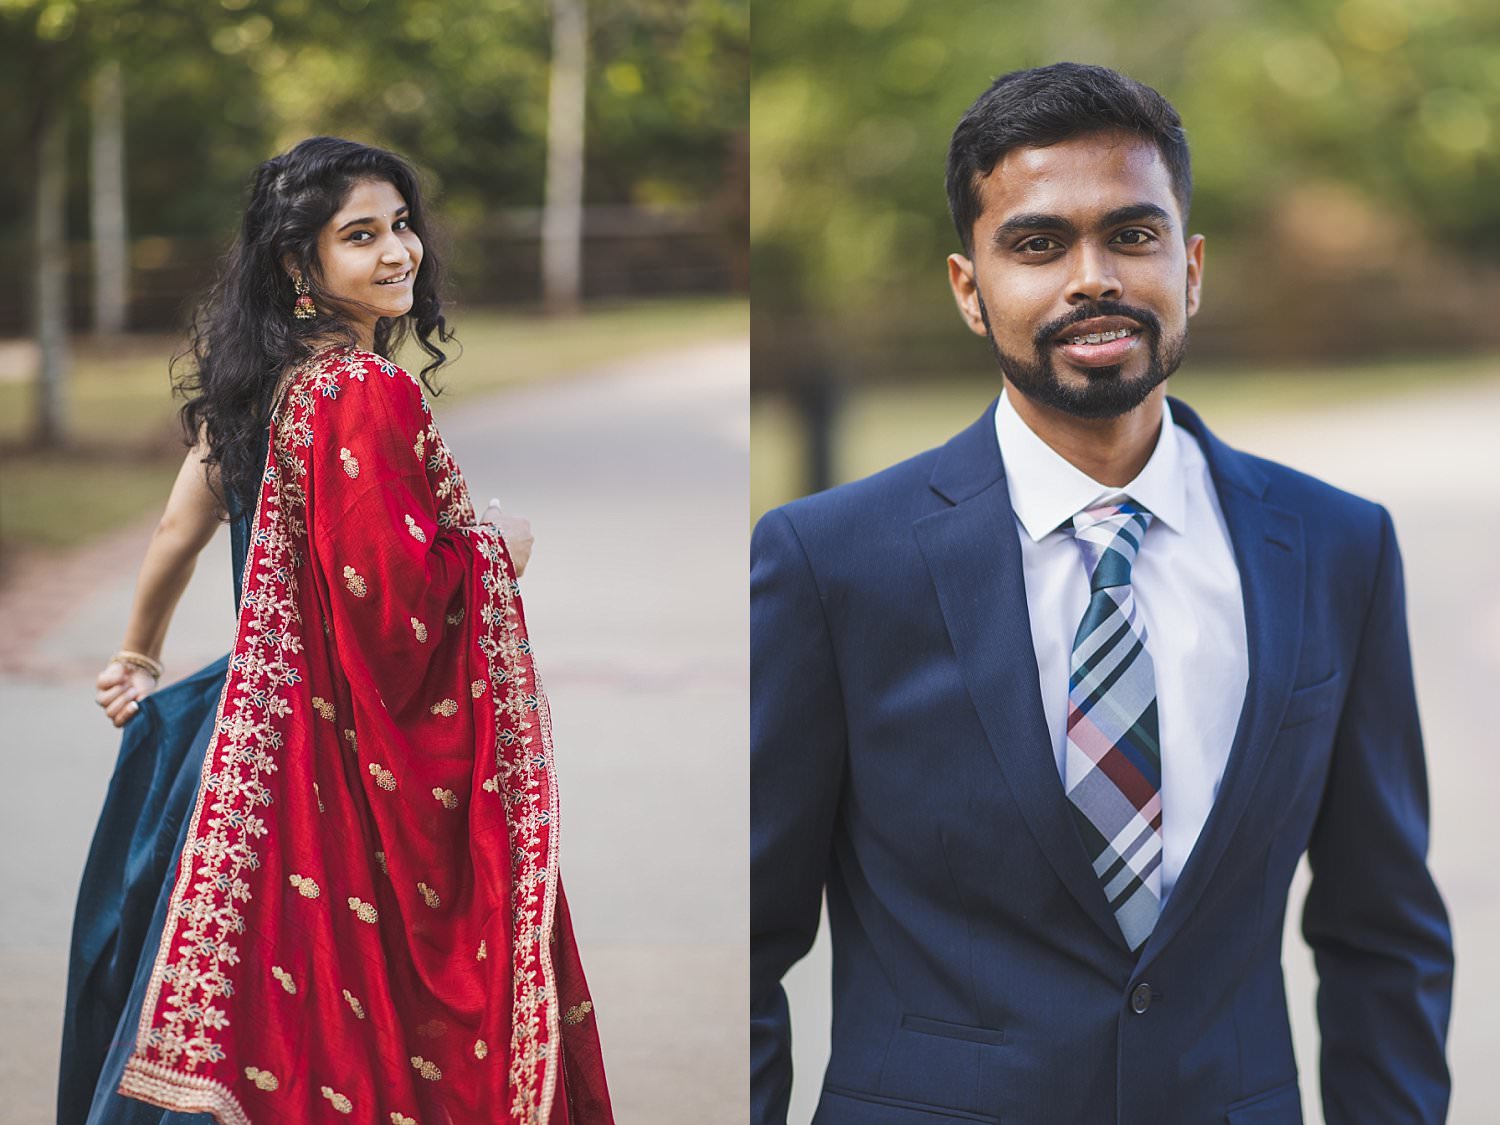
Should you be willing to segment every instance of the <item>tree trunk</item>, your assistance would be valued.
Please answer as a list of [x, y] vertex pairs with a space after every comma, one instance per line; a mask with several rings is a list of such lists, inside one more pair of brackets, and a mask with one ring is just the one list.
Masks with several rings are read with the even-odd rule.
[[549, 313], [575, 312], [580, 304], [581, 290], [587, 16], [584, 0], [552, 0], [553, 30], [548, 110], [548, 149], [545, 202], [542, 225], [542, 270], [545, 307]]
[[66, 168], [66, 112], [60, 98], [43, 94], [46, 104], [40, 108], [37, 147], [35, 219], [35, 334], [39, 345], [41, 365], [39, 374], [35, 439], [40, 446], [51, 448], [63, 445], [69, 436], [65, 394], [69, 363], [67, 290], [68, 262], [65, 225]]
[[94, 264], [94, 332], [102, 337], [121, 334], [126, 326], [129, 279], [123, 106], [124, 90], [119, 62], [109, 61], [102, 64], [93, 82], [91, 152], [91, 215]]

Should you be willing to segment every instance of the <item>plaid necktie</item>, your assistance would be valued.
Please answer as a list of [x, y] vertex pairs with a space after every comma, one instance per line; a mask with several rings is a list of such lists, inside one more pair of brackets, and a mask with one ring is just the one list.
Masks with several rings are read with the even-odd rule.
[[1073, 517], [1072, 528], [1090, 576], [1091, 597], [1073, 643], [1064, 774], [1066, 791], [1093, 866], [1129, 948], [1139, 950], [1154, 927], [1160, 910], [1162, 843], [1161, 769], [1154, 669], [1130, 584], [1132, 566], [1153, 514], [1129, 500], [1088, 508]]

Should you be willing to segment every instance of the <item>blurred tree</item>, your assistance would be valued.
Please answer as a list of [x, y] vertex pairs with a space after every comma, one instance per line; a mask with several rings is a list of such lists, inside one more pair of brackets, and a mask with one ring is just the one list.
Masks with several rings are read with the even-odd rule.
[[91, 233], [94, 256], [94, 330], [100, 336], [118, 335], [126, 328], [128, 292], [128, 247], [123, 107], [124, 89], [119, 62], [112, 59], [100, 63], [91, 89], [90, 150]]
[[553, 27], [548, 103], [548, 150], [542, 236], [543, 297], [547, 310], [554, 314], [576, 312], [581, 298], [585, 138], [585, 97], [588, 24], [584, 0], [551, 0]]

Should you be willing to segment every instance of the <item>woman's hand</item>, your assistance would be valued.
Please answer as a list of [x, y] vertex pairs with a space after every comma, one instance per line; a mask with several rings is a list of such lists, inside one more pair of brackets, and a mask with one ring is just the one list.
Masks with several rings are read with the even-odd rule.
[[498, 499], [491, 499], [481, 518], [481, 522], [493, 523], [499, 529], [513, 563], [517, 578], [522, 576], [530, 556], [534, 541], [530, 523], [526, 518], [507, 514], [502, 511]]
[[529, 520], [523, 517], [502, 513], [497, 516], [495, 521], [505, 541], [507, 550], [511, 557], [518, 578], [523, 574], [532, 551], [534, 539]]
[[99, 675], [96, 682], [96, 701], [116, 728], [121, 727], [139, 711], [139, 700], [154, 691], [158, 683], [147, 670], [111, 661]]

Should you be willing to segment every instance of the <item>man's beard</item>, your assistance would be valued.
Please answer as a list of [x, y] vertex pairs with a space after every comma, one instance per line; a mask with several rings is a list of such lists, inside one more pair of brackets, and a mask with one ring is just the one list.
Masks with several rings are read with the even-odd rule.
[[[999, 347], [982, 298], [978, 303], [989, 341], [1003, 373], [1017, 389], [1033, 401], [1079, 418], [1098, 419], [1118, 417], [1139, 406], [1156, 387], [1177, 371], [1186, 352], [1187, 332], [1164, 342], [1159, 319], [1149, 311], [1111, 301], [1098, 302], [1042, 326], [1033, 337], [1034, 356], [1023, 358], [1008, 354]], [[1088, 379], [1083, 387], [1064, 386], [1054, 365], [1061, 361], [1053, 354], [1056, 336], [1070, 325], [1105, 316], [1125, 317], [1140, 323], [1143, 342], [1148, 348], [1148, 366], [1137, 378], [1122, 378], [1122, 364], [1079, 369]]]

